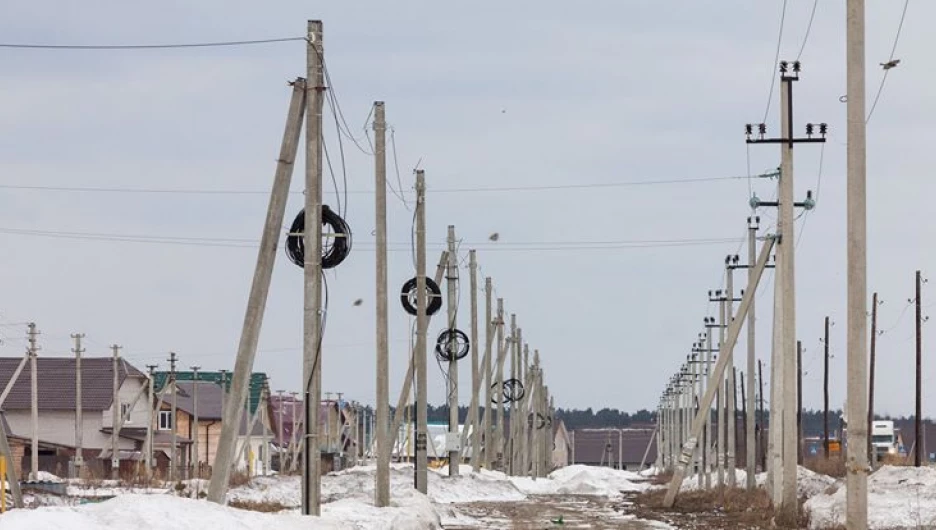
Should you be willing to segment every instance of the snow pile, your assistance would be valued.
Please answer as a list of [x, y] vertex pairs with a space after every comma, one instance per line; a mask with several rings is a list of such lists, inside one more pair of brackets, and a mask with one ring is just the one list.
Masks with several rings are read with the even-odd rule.
[[482, 470], [478, 473], [473, 473], [470, 466], [461, 466], [459, 470], [460, 474], [455, 477], [449, 477], [447, 467], [429, 474], [428, 495], [432, 501], [440, 504], [474, 502], [501, 502], [520, 501], [526, 499], [526, 495], [519, 490], [503, 473]]
[[[869, 529], [930, 528], [936, 526], [936, 468], [926, 467], [921, 468], [884, 466], [868, 476], [868, 507]], [[813, 497], [806, 503], [806, 509], [811, 513], [811, 528], [821, 528], [838, 524], [844, 524], [846, 507], [846, 487], [841, 487], [832, 494], [820, 494]]]
[[66, 528], [73, 530], [125, 529], [130, 530], [203, 530], [207, 528], [277, 530], [321, 529], [416, 530], [440, 528], [439, 519], [427, 497], [414, 493], [389, 508], [377, 508], [369, 504], [350, 499], [322, 505], [322, 516], [318, 518], [304, 517], [294, 511], [269, 514], [231, 508], [200, 500], [195, 500], [169, 495], [150, 495], [126, 494], [104, 502], [86, 504], [73, 507], [48, 507], [31, 510], [14, 510], [3, 516], [3, 530], [30, 530], [50, 528]]
[[618, 497], [624, 492], [637, 492], [645, 490], [647, 486], [636, 472], [621, 471], [609, 468], [579, 465], [573, 465], [556, 470], [545, 479], [541, 478], [535, 480], [525, 477], [511, 477], [510, 480], [520, 491], [529, 495], [549, 495], [564, 494]]
[[[684, 480], [680, 488], [680, 491], [693, 491], [701, 489], [705, 489], [705, 480], [704, 475], [696, 474], [688, 477]], [[735, 469], [735, 485], [742, 488], [746, 486], [747, 474], [745, 470], [741, 469]], [[713, 471], [711, 474], [711, 484], [713, 488], [717, 485], [717, 471]], [[730, 471], [726, 469], [725, 471], [726, 477], [725, 479], [727, 484], [727, 475]], [[701, 487], [700, 484], [700, 475], [701, 477]]]
[[48, 482], [61, 483], [65, 481], [59, 477], [51, 473], [44, 471], [39, 471], [37, 475], [37, 481], [44, 482]]
[[[278, 503], [288, 508], [301, 508], [301, 476], [270, 476], [268, 477], [257, 477], [248, 484], [231, 489], [227, 495], [228, 502]], [[324, 497], [322, 502], [328, 502]]]
[[[797, 493], [798, 497], [802, 497], [811, 498], [817, 495], [825, 493], [831, 487], [835, 486], [838, 481], [832, 477], [814, 472], [802, 466], [798, 466], [797, 471]], [[756, 478], [756, 482], [759, 487], [766, 487], [767, 481], [767, 473], [759, 473]]]

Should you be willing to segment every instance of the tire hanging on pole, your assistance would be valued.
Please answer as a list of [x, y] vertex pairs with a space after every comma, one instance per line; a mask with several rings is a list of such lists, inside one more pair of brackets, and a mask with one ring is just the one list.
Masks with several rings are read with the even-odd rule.
[[[322, 217], [323, 235], [328, 243], [323, 243], [322, 254], [322, 269], [326, 270], [336, 267], [344, 261], [350, 253], [352, 242], [352, 234], [349, 226], [341, 217], [327, 206], [323, 204], [321, 207]], [[305, 214], [304, 209], [298, 213], [289, 229], [286, 240], [286, 253], [290, 260], [299, 267], [304, 267], [304, 244]]]
[[[403, 286], [401, 290], [401, 302], [404, 309], [409, 315], [417, 316], [416, 298], [417, 294], [417, 278], [414, 277], [407, 281]], [[432, 316], [440, 310], [442, 306], [442, 295], [441, 290], [434, 280], [426, 277], [427, 303], [426, 312], [428, 316]]]
[[467, 356], [470, 350], [470, 340], [465, 332], [457, 329], [445, 329], [438, 335], [435, 350], [438, 361], [448, 361], [448, 362], [460, 360]]

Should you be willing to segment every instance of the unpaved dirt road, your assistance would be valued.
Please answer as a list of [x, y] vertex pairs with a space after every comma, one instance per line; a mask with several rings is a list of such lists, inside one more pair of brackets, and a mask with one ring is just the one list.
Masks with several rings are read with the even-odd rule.
[[448, 530], [515, 529], [519, 530], [570, 529], [580, 529], [584, 528], [601, 530], [608, 529], [641, 530], [658, 529], [665, 526], [650, 521], [636, 520], [634, 516], [626, 515], [621, 511], [620, 503], [601, 497], [578, 495], [534, 495], [523, 501], [507, 502], [484, 502], [450, 504], [442, 517], [443, 527]]

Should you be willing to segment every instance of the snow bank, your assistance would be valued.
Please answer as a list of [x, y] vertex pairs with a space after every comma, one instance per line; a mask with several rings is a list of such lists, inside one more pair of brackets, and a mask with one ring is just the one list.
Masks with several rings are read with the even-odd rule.
[[[936, 526], [936, 468], [928, 467], [905, 467], [883, 466], [868, 477], [868, 507], [869, 529], [929, 528]], [[810, 512], [812, 529], [845, 523], [846, 489], [844, 485], [832, 494], [820, 494], [813, 497], [806, 503], [806, 509]]]
[[51, 507], [32, 510], [14, 510], [3, 516], [1, 527], [5, 530], [31, 530], [51, 528], [67, 528], [71, 530], [92, 530], [115, 529], [138, 530], [202, 530], [206, 528], [274, 530], [324, 529], [417, 530], [440, 528], [439, 520], [426, 496], [413, 495], [392, 507], [380, 509], [365, 503], [349, 499], [323, 505], [321, 518], [303, 517], [295, 512], [268, 514], [230, 508], [201, 500], [195, 500], [169, 495], [149, 495], [127, 494], [105, 502], [69, 507]]
[[[696, 474], [688, 477], [684, 480], [679, 491], [693, 491], [701, 489], [704, 489], [705, 484], [704, 475], [702, 477], [702, 485], [700, 488], [699, 481], [700, 475]], [[747, 478], [747, 474], [745, 470], [741, 469], [735, 469], [735, 483], [737, 487], [745, 487]], [[711, 475], [711, 483], [713, 487], [717, 484], [717, 471], [713, 471]], [[727, 473], [729, 472], [726, 468], [726, 483], [727, 481]]]
[[[832, 477], [814, 472], [802, 466], [798, 466], [797, 471], [797, 496], [802, 497], [811, 498], [817, 495], [825, 493], [831, 487], [835, 486], [839, 481]], [[767, 473], [761, 473], [756, 476], [756, 484], [761, 487], [766, 487], [767, 477]]]
[[544, 495], [567, 494], [618, 497], [624, 492], [637, 492], [645, 490], [648, 486], [642, 483], [641, 477], [635, 472], [615, 470], [610, 468], [579, 465], [574, 465], [558, 469], [546, 478], [533, 479], [525, 477], [510, 477], [509, 480], [522, 492], [529, 495]]

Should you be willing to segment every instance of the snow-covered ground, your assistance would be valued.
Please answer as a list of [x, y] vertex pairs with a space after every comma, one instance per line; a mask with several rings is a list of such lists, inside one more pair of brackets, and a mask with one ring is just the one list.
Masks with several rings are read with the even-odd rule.
[[[428, 497], [413, 490], [413, 465], [395, 463], [391, 470], [392, 506], [380, 509], [373, 507], [375, 467], [361, 466], [324, 476], [322, 482], [322, 517], [311, 519], [299, 515], [301, 483], [298, 476], [257, 477], [248, 485], [232, 488], [227, 500], [235, 505], [254, 504], [280, 505], [284, 510], [277, 513], [261, 513], [213, 504], [203, 500], [207, 480], [187, 480], [179, 487], [132, 489], [105, 482], [89, 488], [68, 480], [69, 497], [43, 496], [40, 509], [14, 511], [0, 518], [0, 530], [21, 530], [43, 528], [161, 530], [165, 528], [204, 530], [208, 524], [220, 528], [294, 528], [403, 529], [424, 529], [441, 528], [441, 523], [462, 528], [500, 528], [521, 518], [546, 518], [550, 512], [565, 513], [567, 518], [590, 517], [627, 523], [627, 528], [643, 529], [654, 527], [618, 512], [615, 508], [623, 492], [638, 492], [648, 487], [637, 473], [577, 465], [558, 470], [546, 478], [507, 477], [504, 473], [485, 470], [473, 474], [470, 466], [462, 466], [458, 477], [448, 477], [448, 469], [430, 470]], [[102, 502], [82, 504], [83, 498], [115, 496]]]
[[[936, 467], [905, 467], [883, 466], [868, 476], [868, 507], [869, 529], [899, 529], [936, 528]], [[811, 528], [821, 528], [845, 523], [846, 488], [840, 484], [834, 493], [820, 493], [810, 498], [805, 505], [811, 516]]]

